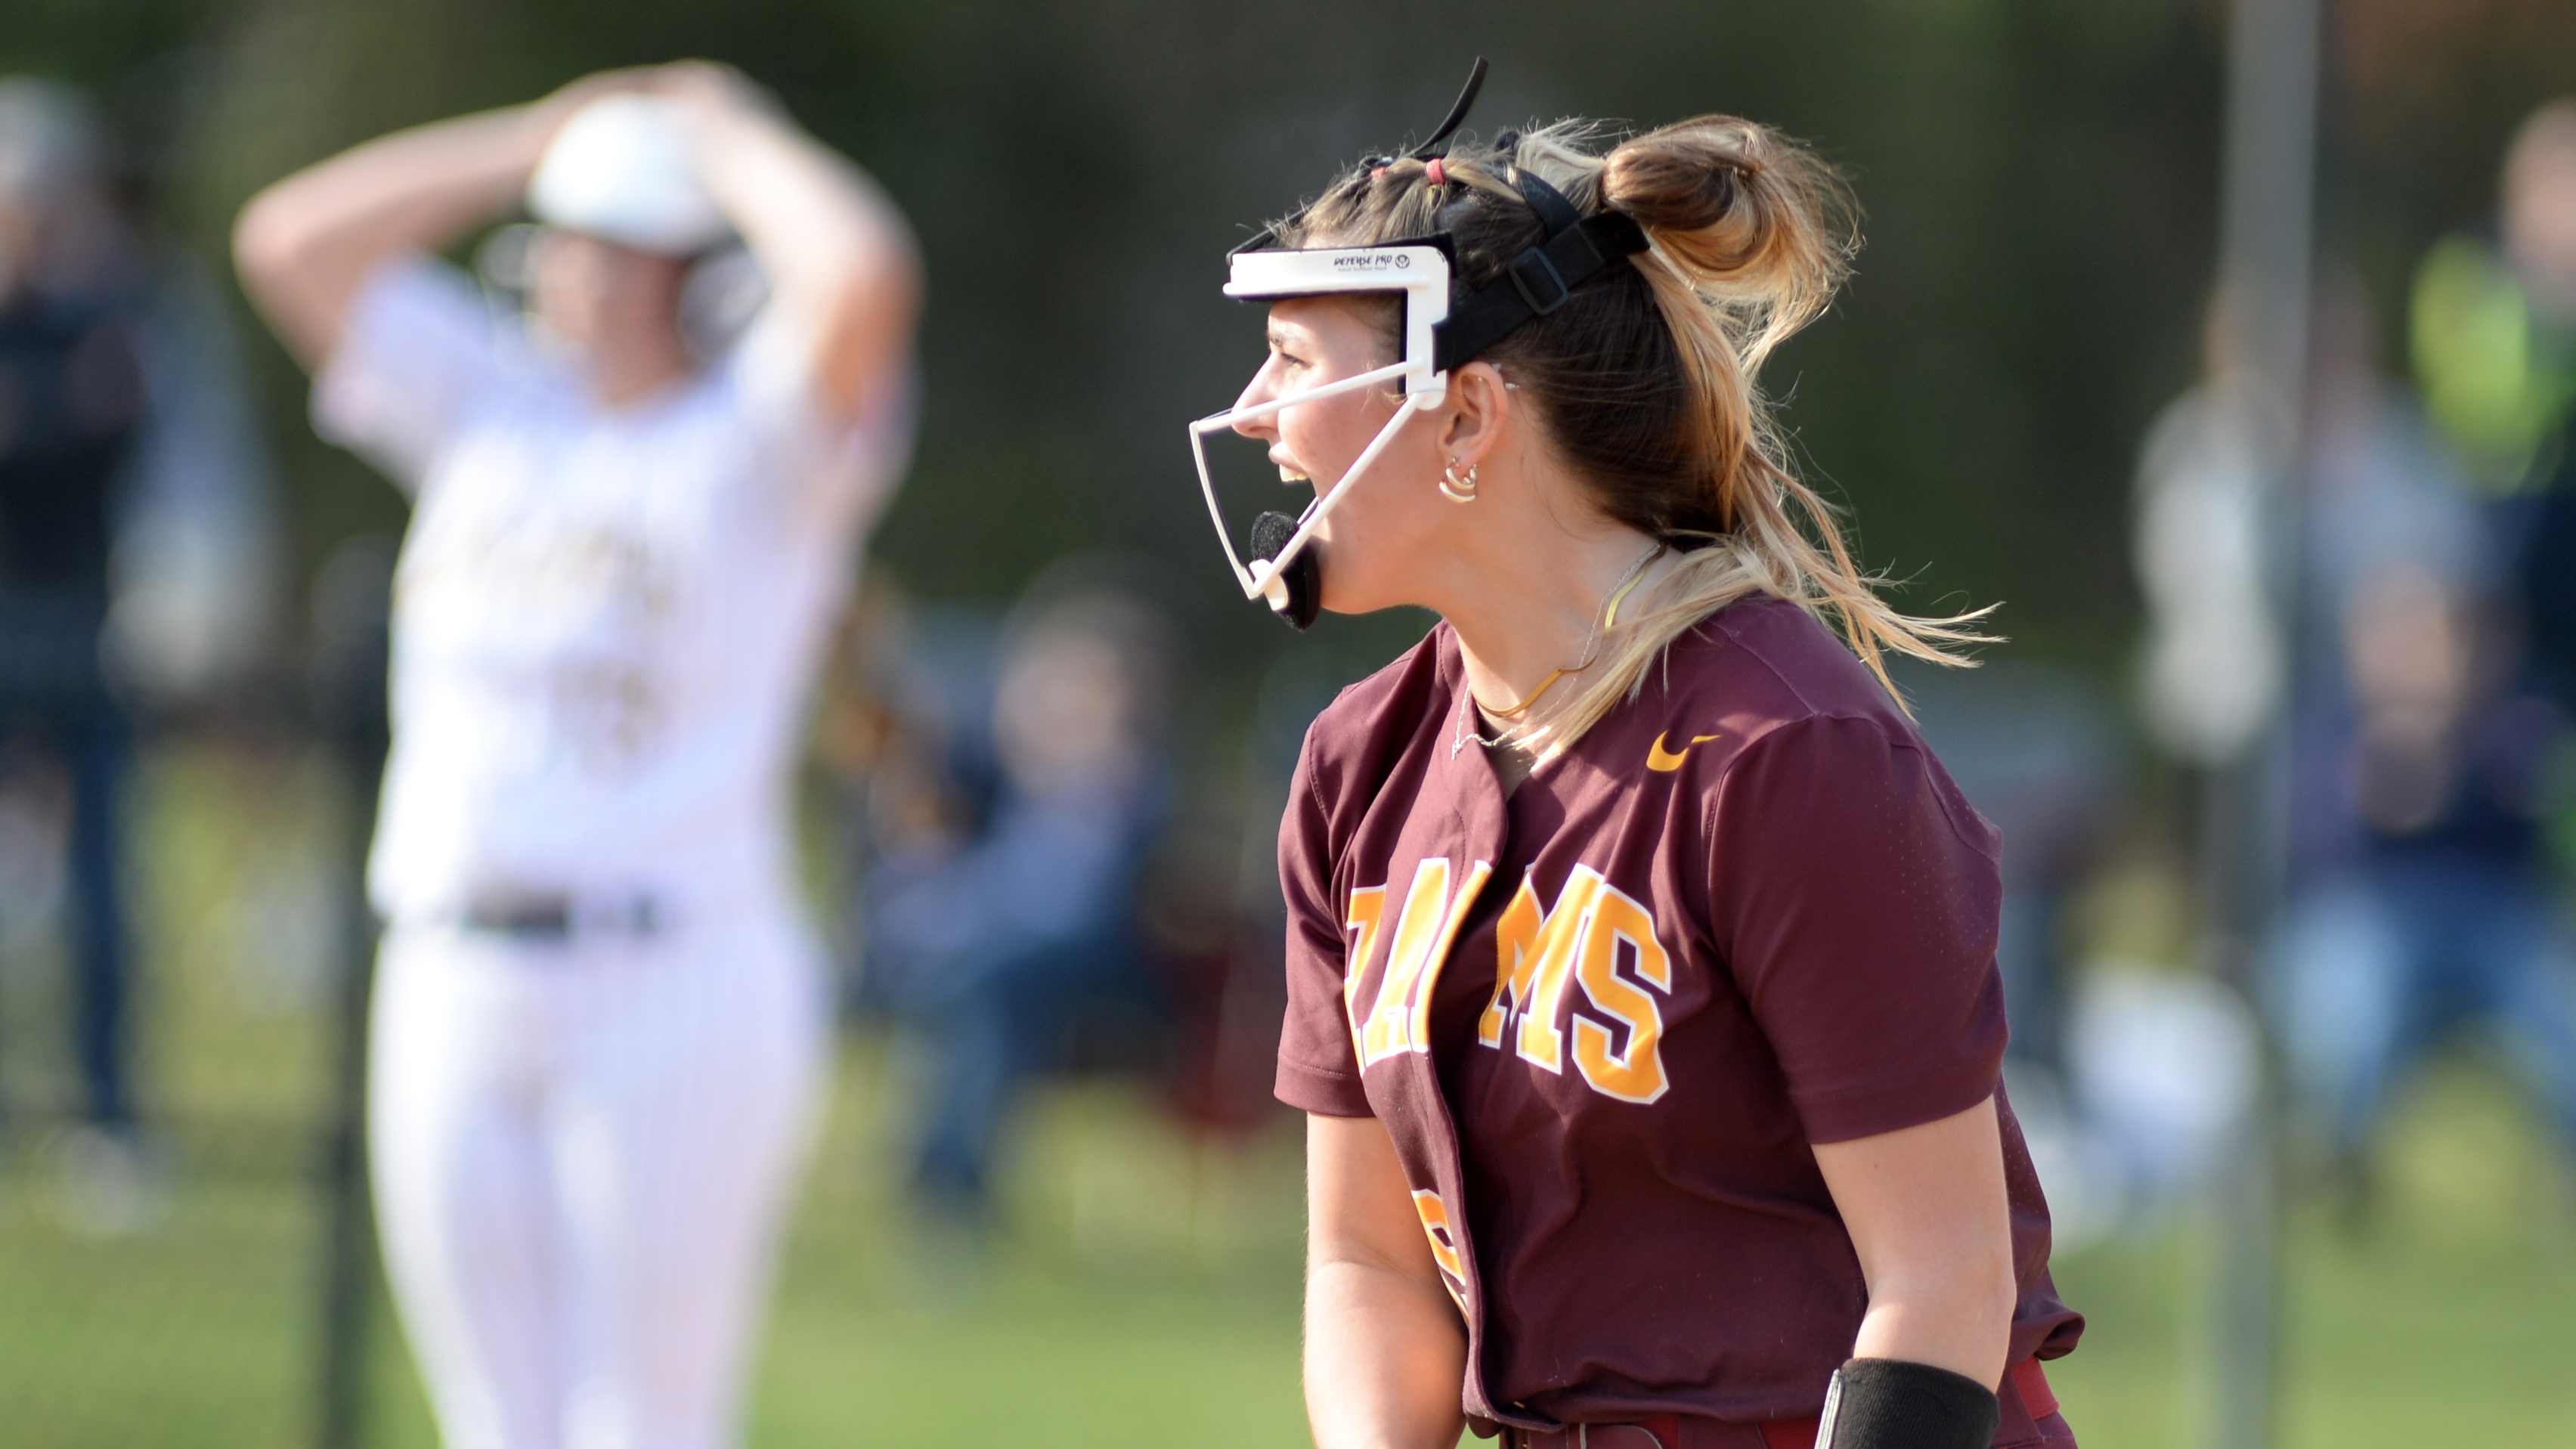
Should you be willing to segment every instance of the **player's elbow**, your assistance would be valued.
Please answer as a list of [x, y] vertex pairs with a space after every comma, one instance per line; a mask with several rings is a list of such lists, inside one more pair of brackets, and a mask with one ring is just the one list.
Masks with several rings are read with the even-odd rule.
[[828, 315], [836, 328], [855, 332], [896, 331], [908, 334], [921, 306], [925, 274], [917, 245], [909, 231], [890, 221], [863, 229], [852, 238], [826, 287]]
[[907, 357], [922, 302], [923, 284], [919, 257], [906, 240], [905, 244], [870, 249], [841, 268], [819, 288], [804, 310], [817, 320], [817, 362], [824, 393], [831, 404], [846, 413], [860, 409]]
[[290, 191], [283, 184], [270, 186], [254, 196], [236, 217], [231, 239], [234, 265], [247, 289], [260, 299], [274, 293], [309, 262], [312, 238]]
[[295, 356], [308, 367], [317, 366], [332, 348], [349, 287], [346, 259], [334, 255], [329, 234], [300, 196], [293, 177], [256, 195], [237, 217], [231, 242], [235, 269], [245, 293]]
[[2008, 1241], [1981, 1255], [1960, 1295], [1972, 1320], [1993, 1326], [1995, 1331], [2008, 1337], [2019, 1303], [2020, 1288], [2010, 1246]]

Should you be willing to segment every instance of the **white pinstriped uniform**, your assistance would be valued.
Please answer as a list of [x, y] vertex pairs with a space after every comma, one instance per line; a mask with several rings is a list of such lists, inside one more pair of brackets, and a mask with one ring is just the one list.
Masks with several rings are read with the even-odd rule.
[[[369, 883], [388, 924], [372, 1030], [373, 1164], [389, 1272], [450, 1449], [713, 1449], [729, 1442], [777, 1221], [795, 1176], [828, 1036], [827, 995], [818, 951], [795, 905], [786, 809], [804, 693], [857, 539], [898, 476], [906, 430], [898, 407], [854, 428], [825, 425], [793, 339], [765, 318], [729, 357], [670, 392], [613, 412], [447, 268], [416, 257], [388, 264], [363, 289], [314, 393], [316, 427], [385, 467], [417, 500], [395, 585], [392, 744]], [[471, 901], [532, 891], [611, 909], [649, 898], [660, 923], [650, 934], [586, 930], [553, 942], [466, 931], [456, 921]]]

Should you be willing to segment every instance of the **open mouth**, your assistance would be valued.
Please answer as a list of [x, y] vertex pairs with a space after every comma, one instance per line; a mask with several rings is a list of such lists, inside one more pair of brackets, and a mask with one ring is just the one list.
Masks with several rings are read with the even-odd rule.
[[[1401, 361], [1303, 390], [1297, 395], [1242, 405], [1190, 422], [1187, 433], [1201, 492], [1236, 581], [1247, 599], [1262, 599], [1297, 628], [1312, 622], [1320, 604], [1318, 551], [1309, 547], [1326, 517], [1413, 415], [1437, 404], [1446, 389], [1446, 375], [1435, 366], [1437, 326], [1446, 315], [1450, 262], [1445, 241], [1419, 241], [1372, 247], [1311, 250], [1240, 249], [1231, 256], [1226, 296], [1247, 302], [1358, 291], [1399, 292], [1405, 297], [1405, 354]], [[1389, 384], [1401, 387], [1403, 401], [1370, 442], [1328, 486], [1293, 458], [1284, 456], [1276, 426], [1247, 428], [1293, 407]], [[1306, 488], [1313, 496], [1294, 514], [1267, 509], [1256, 519], [1249, 550], [1241, 548], [1210, 467], [1206, 439], [1220, 432], [1266, 441], [1280, 486]]]

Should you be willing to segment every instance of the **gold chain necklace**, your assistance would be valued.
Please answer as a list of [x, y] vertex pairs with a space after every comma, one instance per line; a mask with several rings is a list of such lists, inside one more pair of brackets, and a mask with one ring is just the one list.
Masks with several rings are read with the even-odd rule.
[[[1540, 684], [1518, 703], [1506, 709], [1483, 712], [1490, 717], [1505, 720], [1519, 719], [1562, 677], [1588, 669], [1596, 661], [1607, 631], [1616, 625], [1616, 613], [1626, 597], [1642, 580], [1645, 569], [1666, 549], [1662, 541], [1656, 541], [1629, 566], [1610, 595], [1602, 613], [1589, 634], [1582, 659], [1577, 664], [1552, 670]], [[1452, 745], [1452, 758], [1471, 742], [1490, 748], [1505, 747], [1514, 740], [1514, 731], [1506, 727], [1490, 738], [1475, 733], [1471, 722], [1467, 724]], [[1462, 714], [1472, 722], [1477, 707], [1471, 690], [1462, 689]]]

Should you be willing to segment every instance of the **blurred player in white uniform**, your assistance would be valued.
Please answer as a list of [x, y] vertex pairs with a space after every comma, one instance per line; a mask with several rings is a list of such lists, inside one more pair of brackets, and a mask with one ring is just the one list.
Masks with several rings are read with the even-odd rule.
[[[393, 604], [393, 743], [369, 882], [386, 927], [373, 1025], [372, 1158], [391, 1279], [450, 1449], [700, 1449], [729, 1443], [778, 1223], [797, 1171], [829, 1032], [822, 960], [797, 907], [787, 805], [806, 689], [861, 536], [904, 462], [919, 267], [907, 226], [867, 176], [796, 128], [766, 95], [729, 70], [693, 63], [593, 77], [537, 102], [382, 137], [275, 184], [243, 212], [235, 252], [249, 292], [314, 376], [315, 426], [389, 472], [415, 500]], [[680, 305], [692, 261], [737, 233], [761, 268], [772, 298], [737, 344], [701, 361], [690, 352]], [[536, 218], [527, 319], [506, 316], [431, 253], [505, 216], [523, 201]]]

